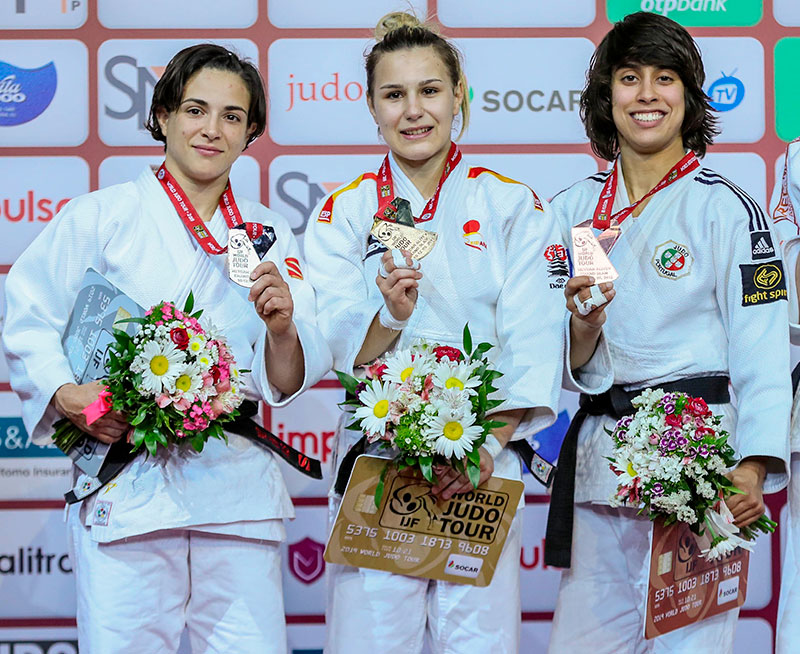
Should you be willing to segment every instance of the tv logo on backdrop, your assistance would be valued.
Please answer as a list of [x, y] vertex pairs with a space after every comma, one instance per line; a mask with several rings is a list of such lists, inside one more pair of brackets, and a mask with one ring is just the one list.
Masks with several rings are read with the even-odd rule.
[[722, 76], [713, 82], [708, 89], [707, 94], [711, 99], [710, 105], [716, 110], [722, 112], [729, 111], [739, 106], [743, 100], [745, 95], [745, 87], [743, 82], [739, 78], [735, 77], [736, 69], [730, 74], [721, 73]]
[[[140, 66], [136, 58], [128, 55], [117, 55], [108, 60], [104, 68], [104, 75], [109, 84], [129, 99], [127, 107], [119, 110], [111, 108], [107, 103], [104, 107], [104, 114], [112, 119], [123, 120], [136, 116], [136, 125], [138, 130], [143, 131], [149, 108], [149, 101], [154, 87], [163, 73], [165, 66]], [[125, 67], [135, 71], [135, 86], [131, 86], [123, 75]]]
[[44, 640], [0, 640], [0, 654], [78, 654], [78, 644], [77, 640], [64, 640], [60, 641]]
[[29, 122], [43, 113], [53, 100], [57, 87], [57, 74], [55, 65], [53, 61], [39, 68], [31, 69], [20, 68], [4, 61], [0, 61], [0, 126], [14, 126]]

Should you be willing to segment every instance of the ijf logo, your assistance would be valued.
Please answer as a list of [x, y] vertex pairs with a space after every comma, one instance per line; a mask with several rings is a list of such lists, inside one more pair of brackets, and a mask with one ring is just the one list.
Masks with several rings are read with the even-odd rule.
[[13, 126], [26, 123], [36, 118], [44, 112], [53, 100], [57, 86], [57, 75], [55, 65], [52, 61], [40, 68], [30, 69], [19, 68], [6, 62], [0, 61], [0, 126]]
[[325, 548], [322, 544], [307, 537], [302, 540], [289, 546], [288, 550], [289, 558], [288, 565], [290, 573], [304, 584], [312, 584], [323, 575], [325, 568], [325, 562], [323, 557]]
[[98, 500], [95, 505], [93, 520], [93, 525], [102, 526], [108, 526], [110, 518], [110, 514], [112, 507], [112, 501]]
[[484, 251], [488, 248], [480, 232], [480, 223], [476, 220], [468, 220], [463, 226], [463, 236], [465, 243], [467, 246], [480, 251]]
[[707, 93], [711, 100], [710, 105], [716, 110], [722, 112], [733, 110], [740, 105], [744, 98], [745, 94], [745, 87], [743, 82], [739, 78], [735, 77], [736, 69], [728, 74], [721, 72], [722, 76], [713, 82], [709, 87]]
[[693, 257], [687, 247], [672, 240], [670, 240], [657, 246], [655, 250], [653, 258], [651, 262], [660, 276], [670, 279], [678, 279], [690, 274], [693, 261]]

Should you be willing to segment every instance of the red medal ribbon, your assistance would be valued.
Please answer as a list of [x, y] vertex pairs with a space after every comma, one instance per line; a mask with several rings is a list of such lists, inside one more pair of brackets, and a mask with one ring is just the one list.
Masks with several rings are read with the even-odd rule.
[[[379, 209], [375, 216], [377, 218], [394, 222], [393, 216], [395, 211], [387, 206], [395, 199], [393, 180], [388, 153], [377, 173], [377, 192]], [[414, 222], [418, 223], [430, 221], [434, 217], [438, 204], [441, 189], [446, 180], [461, 160], [462, 154], [456, 143], [452, 141], [443, 171], [434, 194], [426, 204], [420, 217], [414, 217]]]
[[619, 226], [642, 202], [699, 167], [700, 163], [695, 154], [690, 151], [646, 194], [636, 202], [612, 215], [609, 215], [616, 195], [618, 180], [618, 171], [617, 166], [622, 165], [617, 162], [602, 189], [594, 214], [592, 223], [593, 227], [602, 230], [608, 229], [613, 221]]
[[[167, 194], [182, 221], [188, 230], [198, 242], [204, 251], [209, 254], [224, 254], [227, 250], [227, 246], [220, 246], [212, 234], [206, 228], [202, 220], [178, 183], [162, 163], [155, 175]], [[232, 229], [240, 225], [245, 224], [246, 232], [251, 241], [260, 237], [265, 229], [261, 223], [244, 223], [234, 197], [229, 181], [219, 201], [219, 208], [228, 227]]]

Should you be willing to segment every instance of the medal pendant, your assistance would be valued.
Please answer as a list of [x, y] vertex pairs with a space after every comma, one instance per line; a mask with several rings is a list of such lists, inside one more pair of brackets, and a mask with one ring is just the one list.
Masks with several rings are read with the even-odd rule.
[[438, 238], [436, 233], [421, 229], [400, 224], [389, 222], [376, 218], [370, 233], [386, 247], [391, 250], [408, 250], [412, 258], [418, 260], [424, 258], [434, 247]]
[[250, 279], [250, 275], [260, 262], [252, 243], [244, 231], [237, 229], [229, 229], [227, 266], [230, 279], [241, 286], [249, 288], [253, 286], [254, 281]]
[[619, 277], [617, 272], [607, 255], [607, 250], [602, 246], [607, 245], [609, 251], [616, 238], [611, 239], [607, 236], [605, 231], [601, 234], [601, 238], [605, 237], [602, 245], [594, 234], [591, 227], [585, 226], [576, 226], [571, 229], [573, 249], [573, 260], [574, 276], [593, 276], [596, 284], [614, 281]]

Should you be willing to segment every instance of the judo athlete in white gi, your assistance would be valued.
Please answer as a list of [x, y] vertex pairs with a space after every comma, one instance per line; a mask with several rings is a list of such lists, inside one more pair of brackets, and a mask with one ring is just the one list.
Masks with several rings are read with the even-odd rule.
[[[78, 597], [77, 620], [82, 654], [175, 653], [185, 627], [194, 653], [284, 653], [286, 648], [278, 542], [285, 537], [282, 519], [294, 516], [292, 504], [273, 455], [243, 437], [228, 433], [228, 443], [211, 438], [201, 454], [187, 447], [136, 458], [96, 496], [70, 508], [68, 521]], [[19, 258], [9, 273], [6, 286], [7, 307], [3, 343], [9, 360], [12, 385], [22, 400], [24, 423], [36, 442], [48, 443], [53, 421], [64, 415], [97, 439], [108, 443], [125, 437], [128, 427], [122, 414], [110, 413], [88, 427], [80, 410], [98, 397], [99, 383], [76, 387], [60, 339], [86, 268], [93, 267], [144, 308], [166, 299], [181, 306], [191, 290], [197, 307], [222, 331], [240, 367], [252, 369], [247, 389], [252, 398], [280, 406], [320, 378], [330, 367], [330, 352], [315, 323], [313, 289], [303, 278], [299, 252], [288, 223], [261, 205], [238, 197], [234, 201], [245, 220], [273, 228], [277, 239], [250, 277], [257, 280], [251, 290], [233, 284], [225, 270], [225, 256], [209, 255], [183, 223], [163, 185], [148, 166], [136, 180], [73, 199]], [[264, 131], [266, 102], [258, 70], [219, 46], [206, 44], [184, 49], [170, 62], [154, 91], [153, 108], [148, 126], [154, 137], [166, 143], [166, 170], [181, 188], [197, 222], [219, 243], [227, 244], [228, 228], [219, 206], [232, 164], [249, 142]]]
[[[776, 492], [787, 484], [788, 430], [790, 399], [785, 293], [780, 260], [772, 247], [772, 233], [762, 211], [750, 197], [723, 177], [699, 165], [693, 152], [702, 157], [714, 134], [714, 122], [702, 86], [704, 75], [700, 54], [688, 33], [675, 22], [657, 14], [634, 13], [615, 25], [594, 53], [582, 99], [582, 117], [596, 154], [615, 163], [612, 169], [585, 179], [553, 198], [551, 206], [566, 236], [574, 224], [598, 218], [604, 191], [614, 200], [608, 215], [622, 219], [621, 235], [609, 256], [619, 275], [604, 331], [611, 350], [616, 385], [621, 392], [675, 383], [707, 386], [710, 410], [725, 417], [724, 424], [742, 461], [728, 476], [745, 493], [727, 500], [737, 526], [746, 526], [764, 513], [762, 493]], [[617, 483], [605, 457], [611, 454], [613, 416], [589, 414], [578, 433], [571, 566], [563, 572], [549, 647], [550, 654], [731, 653], [738, 610], [733, 610], [645, 642], [643, 634], [651, 522], [634, 509], [607, 506]], [[570, 551], [553, 550], [548, 540], [545, 560], [568, 568]], [[560, 459], [551, 504], [551, 519], [562, 469]], [[727, 377], [732, 385], [738, 407], [729, 403]], [[662, 181], [659, 191], [649, 194]]]
[[[776, 648], [776, 654], [793, 654], [800, 646], [800, 545], [800, 394], [795, 393], [792, 410], [790, 434], [791, 460], [791, 480], [788, 490], [789, 520], [781, 525], [788, 535], [783, 559]], [[776, 182], [770, 205], [774, 231], [778, 241], [777, 246], [783, 255], [789, 301], [789, 326], [790, 340], [793, 345], [800, 345], [800, 294], [798, 290], [798, 272], [800, 248], [800, 139], [788, 144], [783, 175]], [[772, 247], [772, 241], [767, 246]]]
[[[395, 348], [406, 348], [418, 337], [460, 348], [463, 328], [468, 322], [474, 341], [495, 343], [495, 367], [505, 375], [496, 382], [505, 401], [493, 418], [506, 422], [481, 449], [481, 483], [493, 474], [512, 479], [521, 479], [520, 458], [503, 445], [553, 423], [558, 402], [567, 337], [562, 292], [567, 272], [548, 274], [548, 252], [566, 253], [548, 209], [529, 188], [483, 168], [467, 167], [451, 138], [452, 123], [460, 110], [466, 122], [465, 84], [456, 50], [445, 40], [407, 14], [391, 14], [383, 18], [376, 31], [377, 42], [367, 59], [368, 106], [390, 151], [379, 175], [369, 172], [321, 201], [304, 238], [310, 278], [317, 291], [319, 325], [332, 348], [335, 369], [349, 372]], [[432, 652], [516, 654], [519, 646], [520, 603], [519, 598], [520, 506], [490, 585], [484, 588], [330, 564], [326, 654], [413, 654], [421, 652], [426, 636]], [[438, 242], [417, 268], [408, 256], [397, 259], [369, 234], [378, 208], [378, 192], [385, 188], [390, 197], [408, 199], [418, 228], [438, 233]], [[446, 499], [471, 487], [467, 478], [448, 468], [438, 468], [433, 494]], [[339, 424], [334, 459], [338, 464], [361, 435], [344, 429], [346, 415]], [[610, 384], [610, 370], [594, 358], [584, 370], [589, 384]], [[331, 493], [332, 518], [339, 498]], [[586, 360], [595, 351], [592, 342]]]

